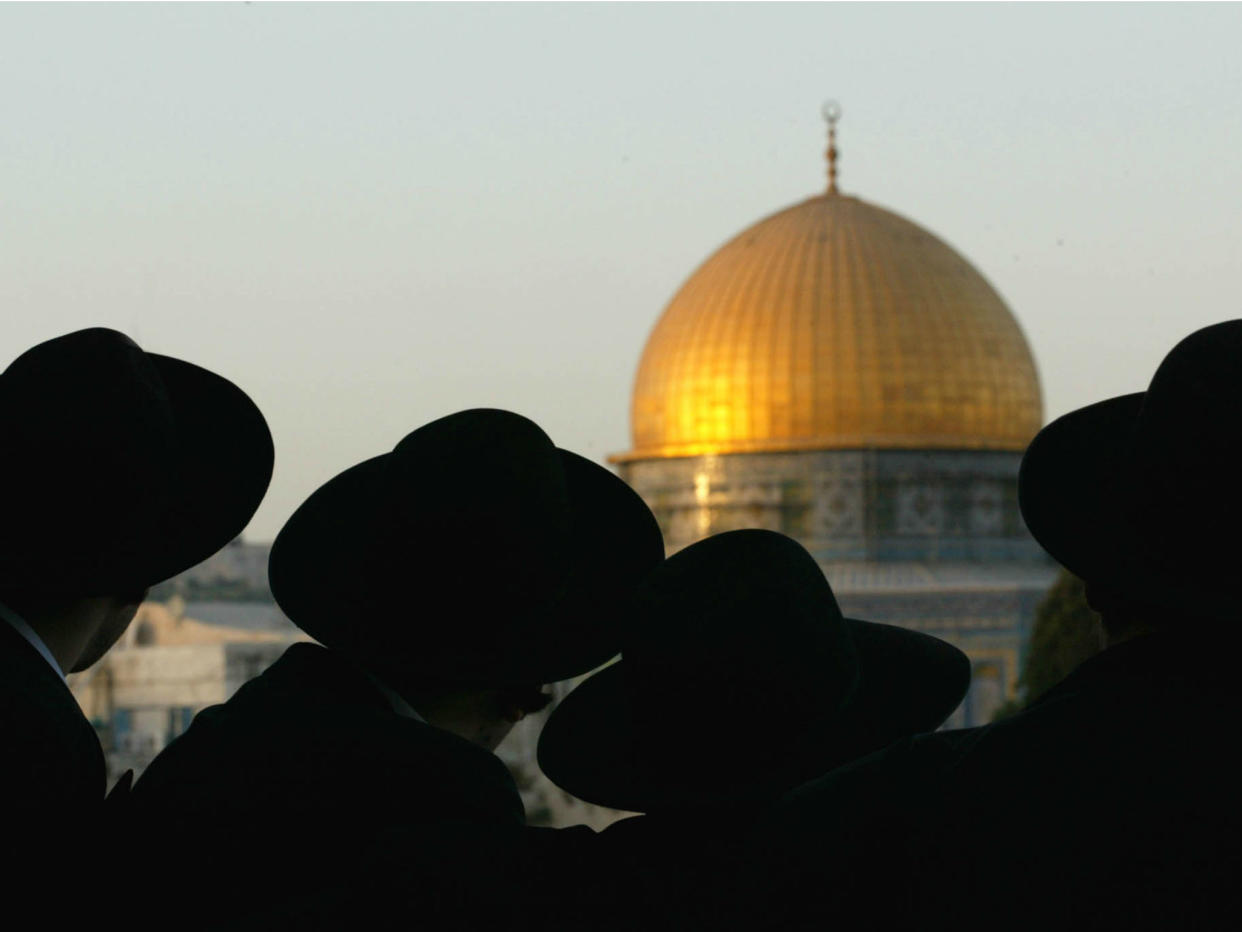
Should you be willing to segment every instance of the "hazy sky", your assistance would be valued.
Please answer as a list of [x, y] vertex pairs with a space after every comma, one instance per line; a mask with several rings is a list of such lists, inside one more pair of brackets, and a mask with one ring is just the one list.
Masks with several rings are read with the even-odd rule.
[[823, 188], [821, 99], [841, 100], [842, 189], [908, 216], [962, 251], [1002, 293], [1026, 331], [1039, 365], [1049, 417], [1100, 397], [1143, 388], [1162, 355], [1179, 337], [1208, 322], [1241, 315], [1242, 8], [1222, 5], [312, 5], [0, 5], [0, 367], [36, 341], [91, 324], [122, 328], [151, 350], [188, 358], [237, 380], [266, 412], [277, 443], [276, 478], [249, 536], [268, 539], [308, 492], [343, 467], [387, 449], [417, 424], [468, 405], [502, 405], [535, 417], [558, 443], [598, 459], [628, 447], [628, 400], [634, 370], [648, 331], [683, 279], [720, 244], [751, 222]]

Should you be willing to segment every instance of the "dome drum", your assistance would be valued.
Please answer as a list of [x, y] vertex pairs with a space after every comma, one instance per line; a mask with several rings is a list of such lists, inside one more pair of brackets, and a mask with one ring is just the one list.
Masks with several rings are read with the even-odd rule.
[[619, 465], [620, 475], [644, 498], [658, 518], [671, 551], [713, 534], [746, 526], [776, 530], [798, 539], [822, 562], [846, 560], [992, 563], [1018, 561], [1043, 562], [1046, 558], [1023, 526], [1017, 506], [1016, 475], [1020, 454], [1001, 451], [930, 451], [857, 450], [717, 455], [630, 460]]

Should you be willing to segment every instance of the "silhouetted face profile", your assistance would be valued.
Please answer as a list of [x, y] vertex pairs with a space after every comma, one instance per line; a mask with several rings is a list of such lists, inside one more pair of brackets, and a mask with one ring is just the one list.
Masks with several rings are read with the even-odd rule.
[[55, 658], [60, 670], [81, 671], [98, 661], [126, 630], [149, 586], [198, 564], [237, 536], [255, 513], [271, 478], [274, 456], [271, 436], [261, 412], [241, 389], [221, 376], [186, 361], [146, 352], [123, 333], [105, 328], [88, 328], [46, 341], [27, 350], [0, 373], [0, 419], [7, 449], [21, 452], [0, 461], [0, 511], [6, 524], [0, 538], [0, 587]]

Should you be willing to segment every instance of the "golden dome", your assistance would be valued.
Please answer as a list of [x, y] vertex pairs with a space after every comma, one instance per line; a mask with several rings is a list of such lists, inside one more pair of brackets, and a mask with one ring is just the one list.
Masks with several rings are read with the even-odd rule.
[[1041, 396], [1034, 362], [1019, 326], [999, 295], [962, 256], [924, 229], [891, 212], [852, 197], [831, 193], [791, 206], [749, 227], [708, 258], [675, 295], [650, 335], [637, 372], [632, 405], [633, 450], [615, 460], [725, 453], [819, 449], [1023, 449], [1042, 424]]

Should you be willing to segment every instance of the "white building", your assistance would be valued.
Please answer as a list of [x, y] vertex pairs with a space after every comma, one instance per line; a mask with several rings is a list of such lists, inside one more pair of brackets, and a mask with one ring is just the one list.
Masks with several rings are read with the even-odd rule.
[[[272, 615], [271, 623], [265, 625], [227, 626], [187, 616], [185, 603], [175, 598], [167, 604], [144, 602], [122, 639], [100, 662], [87, 671], [68, 677], [71, 690], [100, 735], [108, 765], [110, 783], [131, 767], [137, 775], [170, 741], [185, 730], [196, 713], [207, 706], [226, 701], [243, 683], [262, 672], [294, 641], [307, 638], [286, 622], [282, 625], [274, 606], [251, 606], [252, 616]], [[240, 618], [243, 613], [236, 603], [229, 609]]]

